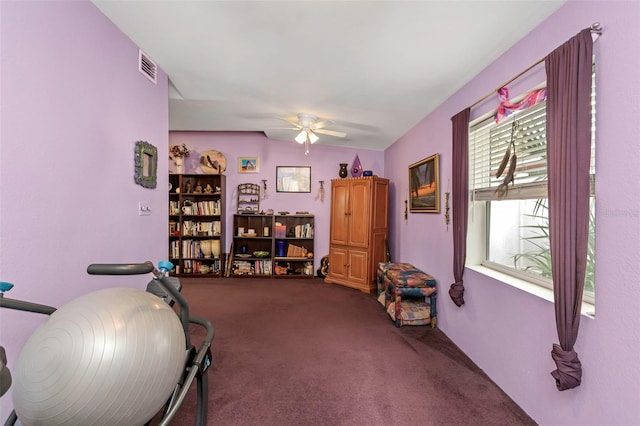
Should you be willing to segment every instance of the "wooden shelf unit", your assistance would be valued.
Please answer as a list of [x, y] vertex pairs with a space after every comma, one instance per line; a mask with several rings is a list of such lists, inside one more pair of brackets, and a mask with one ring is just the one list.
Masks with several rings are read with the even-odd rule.
[[[273, 216], [269, 215], [249, 214], [234, 214], [233, 225], [233, 236], [232, 253], [230, 253], [232, 265], [231, 271], [232, 277], [243, 277], [270, 278], [272, 274], [273, 264], [271, 257], [273, 251], [272, 230], [272, 226]], [[257, 251], [263, 251], [270, 254], [265, 257], [258, 257], [253, 254]]]
[[248, 213], [258, 214], [260, 211], [259, 207], [260, 205], [260, 187], [258, 184], [248, 183], [243, 183], [238, 185], [237, 190], [237, 214]]
[[[170, 187], [169, 192], [169, 259], [176, 267], [170, 274], [181, 277], [205, 276], [212, 277], [221, 277], [224, 270], [224, 259], [223, 253], [225, 245], [226, 179], [225, 175], [217, 174], [169, 174]], [[205, 258], [206, 246], [210, 246], [211, 254]]]
[[[309, 214], [274, 215], [235, 214], [233, 230], [232, 277], [313, 278], [314, 234], [314, 216]], [[253, 254], [257, 251], [269, 252], [265, 257], [259, 257]]]

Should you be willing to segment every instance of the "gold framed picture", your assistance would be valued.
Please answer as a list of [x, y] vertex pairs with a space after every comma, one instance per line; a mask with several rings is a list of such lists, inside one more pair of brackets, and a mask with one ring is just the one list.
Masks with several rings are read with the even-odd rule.
[[259, 173], [259, 157], [238, 157], [238, 173]]
[[418, 162], [414, 163], [409, 166], [409, 190], [410, 212], [436, 213], [440, 213], [440, 193], [439, 170], [439, 154], [435, 154]]

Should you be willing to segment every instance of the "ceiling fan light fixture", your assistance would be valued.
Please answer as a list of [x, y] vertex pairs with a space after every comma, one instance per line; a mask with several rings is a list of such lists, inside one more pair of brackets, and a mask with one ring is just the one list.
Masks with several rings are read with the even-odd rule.
[[309, 155], [310, 145], [317, 142], [321, 139], [316, 132], [320, 134], [336, 137], [345, 137], [347, 133], [325, 129], [326, 122], [322, 121], [318, 122], [318, 117], [314, 115], [305, 113], [299, 113], [297, 122], [282, 118], [283, 120], [287, 121], [294, 127], [285, 129], [288, 130], [296, 130], [298, 132], [294, 139], [299, 144], [304, 145], [305, 155]]
[[303, 144], [307, 139], [307, 134], [305, 129], [303, 129], [295, 138], [296, 142], [300, 143], [298, 144]]

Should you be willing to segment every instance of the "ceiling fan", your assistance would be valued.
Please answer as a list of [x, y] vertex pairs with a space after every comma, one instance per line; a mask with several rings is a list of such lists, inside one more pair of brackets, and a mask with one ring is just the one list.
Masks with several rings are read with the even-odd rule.
[[294, 122], [286, 119], [282, 119], [288, 122], [294, 127], [284, 129], [287, 130], [295, 130], [299, 132], [294, 139], [297, 142], [305, 145], [305, 155], [308, 155], [310, 145], [318, 141], [320, 137], [316, 134], [319, 134], [342, 138], [346, 136], [346, 133], [337, 131], [329, 130], [324, 128], [329, 121], [318, 121], [318, 117], [312, 114], [306, 113], [297, 114], [298, 121]]

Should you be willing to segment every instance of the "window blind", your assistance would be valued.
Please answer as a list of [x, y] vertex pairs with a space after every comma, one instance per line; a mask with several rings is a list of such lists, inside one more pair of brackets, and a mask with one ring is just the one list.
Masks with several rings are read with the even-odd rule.
[[[521, 111], [516, 111], [501, 123], [495, 123], [493, 115], [472, 124], [470, 128], [469, 170], [469, 188], [475, 201], [483, 201], [506, 199], [535, 199], [547, 197], [546, 120], [546, 100], [532, 107]], [[509, 164], [500, 178], [496, 177], [496, 172], [511, 141], [512, 126], [515, 121], [519, 127], [514, 135], [514, 140], [517, 163], [513, 184], [509, 184], [508, 192], [498, 197], [495, 190], [502, 182], [509, 168]], [[595, 176], [595, 114], [596, 110], [595, 65], [592, 76], [591, 99], [592, 141], [591, 147], [591, 195], [595, 194], [594, 186]]]
[[[491, 117], [474, 125], [471, 129], [471, 148], [469, 153], [470, 175], [470, 187], [476, 200], [487, 200], [498, 199], [495, 190], [502, 182], [509, 169], [509, 165], [500, 177], [496, 177], [496, 172], [511, 142], [513, 132], [513, 141], [517, 158], [517, 165], [514, 177], [514, 185], [510, 184], [507, 194], [499, 199], [524, 198], [538, 198], [546, 196], [546, 102], [542, 102], [526, 110], [515, 112], [502, 122], [497, 125]], [[515, 121], [517, 128], [512, 132]]]

